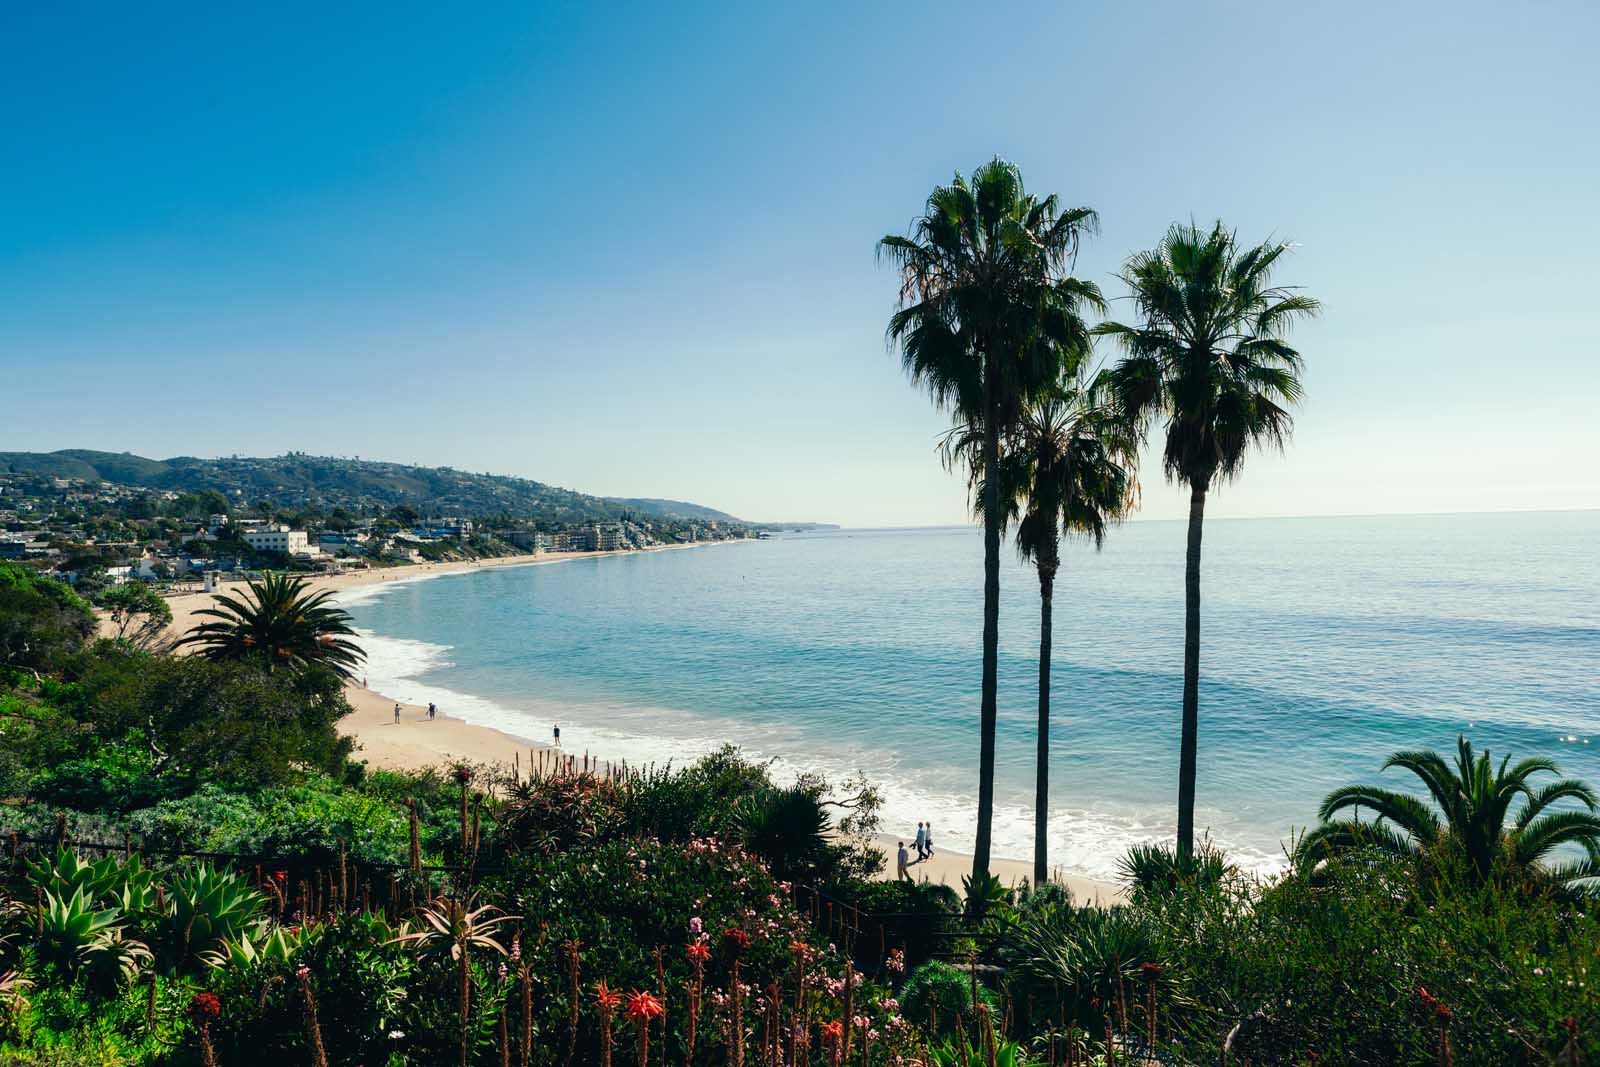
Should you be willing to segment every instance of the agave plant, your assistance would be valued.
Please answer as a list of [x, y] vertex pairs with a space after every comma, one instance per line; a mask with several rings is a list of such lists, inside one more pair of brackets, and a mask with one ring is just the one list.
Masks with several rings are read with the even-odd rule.
[[105, 902], [118, 899], [131, 890], [135, 899], [142, 899], [141, 894], [152, 889], [154, 874], [144, 867], [139, 856], [135, 855], [121, 863], [111, 855], [89, 863], [64, 846], [59, 846], [52, 858], [29, 862], [29, 879], [39, 888], [58, 897], [68, 897], [81, 886], [92, 902]]
[[125, 927], [113, 926], [106, 929], [80, 952], [81, 973], [91, 987], [103, 993], [108, 993], [133, 981], [153, 958], [153, 954], [145, 943], [128, 935]]
[[116, 908], [96, 909], [84, 886], [78, 885], [71, 895], [63, 897], [45, 890], [38, 926], [38, 950], [41, 961], [68, 971], [75, 971], [83, 956], [104, 934], [117, 927], [120, 911]]
[[199, 959], [209, 967], [247, 969], [261, 963], [287, 965], [303, 947], [320, 935], [321, 927], [309, 926], [292, 929], [263, 922], [234, 936], [222, 938], [216, 947], [199, 954]]
[[164, 956], [172, 966], [179, 966], [224, 939], [237, 938], [260, 918], [265, 906], [265, 897], [236, 872], [202, 862], [177, 873], [170, 880], [166, 911], [159, 921]]
[[[1507, 755], [1496, 769], [1487, 750], [1475, 756], [1471, 742], [1460, 736], [1454, 767], [1433, 750], [1397, 751], [1382, 767], [1408, 770], [1420, 779], [1437, 808], [1437, 813], [1415, 795], [1373, 786], [1353, 785], [1330, 792], [1318, 812], [1323, 824], [1303, 837], [1296, 854], [1309, 868], [1338, 853], [1368, 848], [1405, 856], [1423, 856], [1458, 848], [1481, 883], [1489, 880], [1498, 866], [1520, 871], [1578, 890], [1600, 881], [1600, 798], [1591, 787], [1575, 779], [1560, 778], [1535, 789], [1533, 778], [1540, 774], [1559, 774], [1557, 763], [1546, 758], [1526, 758], [1512, 766]], [[1541, 863], [1560, 847], [1568, 845], [1580, 846], [1588, 857], [1549, 867]], [[1551, 810], [1560, 801], [1575, 802], [1585, 810]], [[1376, 815], [1370, 822], [1359, 821], [1363, 807]], [[1344, 811], [1353, 811], [1354, 818], [1335, 818]], [[1511, 808], [1519, 799], [1523, 804], [1513, 817]]]

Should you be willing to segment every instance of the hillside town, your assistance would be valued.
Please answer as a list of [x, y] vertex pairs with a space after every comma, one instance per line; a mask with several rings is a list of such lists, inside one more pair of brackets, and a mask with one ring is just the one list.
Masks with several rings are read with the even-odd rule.
[[203, 581], [208, 571], [227, 576], [263, 569], [327, 572], [528, 554], [624, 550], [756, 536], [750, 527], [737, 523], [637, 515], [624, 511], [612, 521], [562, 521], [541, 515], [496, 515], [430, 514], [408, 503], [388, 508], [332, 508], [282, 506], [265, 499], [247, 503], [215, 489], [195, 491], [160, 490], [105, 481], [0, 471], [0, 559], [21, 561], [74, 585], [113, 586], [133, 580], [182, 586]]

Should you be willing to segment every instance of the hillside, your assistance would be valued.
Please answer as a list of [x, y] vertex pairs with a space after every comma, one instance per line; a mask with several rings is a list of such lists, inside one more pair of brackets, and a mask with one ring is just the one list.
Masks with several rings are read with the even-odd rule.
[[0, 471], [106, 482], [155, 490], [192, 491], [214, 489], [241, 503], [267, 499], [277, 506], [299, 508], [389, 508], [404, 504], [429, 514], [460, 514], [474, 517], [504, 514], [533, 517], [556, 522], [606, 521], [630, 513], [638, 516], [699, 521], [741, 521], [724, 512], [689, 502], [647, 498], [601, 498], [521, 478], [365, 460], [290, 454], [278, 457], [201, 459], [187, 456], [158, 461], [130, 454], [71, 449], [48, 453], [0, 452]]

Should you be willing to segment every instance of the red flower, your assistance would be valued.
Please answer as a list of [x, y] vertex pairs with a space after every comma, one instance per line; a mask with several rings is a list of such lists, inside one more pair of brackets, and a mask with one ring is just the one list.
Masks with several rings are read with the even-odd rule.
[[688, 945], [686, 949], [686, 956], [692, 961], [702, 963], [709, 959], [711, 954], [708, 946], [700, 942], [696, 942]]
[[1447, 1021], [1452, 1018], [1452, 1011], [1443, 1004], [1423, 987], [1419, 986], [1417, 990], [1418, 995], [1423, 1004], [1432, 1010], [1437, 1018]]
[[473, 776], [471, 769], [463, 765], [455, 768], [454, 774], [454, 778], [458, 785], [465, 785], [471, 781]]
[[189, 1006], [189, 1012], [192, 1019], [199, 1024], [216, 1017], [220, 1014], [220, 1002], [214, 994], [209, 992], [202, 992], [194, 995]]
[[821, 1032], [822, 1036], [824, 1040], [832, 1043], [836, 1043], [842, 1040], [843, 1034], [843, 1027], [841, 1022], [837, 1021], [833, 1021], [823, 1026]]
[[623, 997], [621, 993], [609, 990], [603, 981], [596, 984], [595, 997], [598, 1007], [603, 1011], [612, 1011], [621, 1004]]
[[1141, 971], [1147, 977], [1154, 977], [1159, 975], [1162, 969], [1161, 964], [1150, 962], [1142, 964]]
[[747, 948], [751, 941], [749, 934], [737, 927], [729, 926], [722, 932], [725, 940], [731, 942], [739, 949]]
[[650, 993], [636, 991], [629, 994], [626, 1015], [637, 1022], [645, 1021], [664, 1015], [664, 1008], [661, 1002]]

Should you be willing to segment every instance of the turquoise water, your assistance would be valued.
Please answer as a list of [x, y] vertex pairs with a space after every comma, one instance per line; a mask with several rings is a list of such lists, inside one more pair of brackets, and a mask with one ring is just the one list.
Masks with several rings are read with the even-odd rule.
[[[816, 532], [753, 542], [399, 581], [342, 596], [368, 643], [372, 688], [542, 742], [559, 722], [566, 747], [637, 761], [683, 759], [729, 740], [776, 764], [779, 774], [865, 772], [886, 791], [885, 830], [906, 833], [927, 818], [948, 847], [971, 846], [976, 775], [982, 562], [981, 534], [965, 529]], [[1253, 866], [1274, 867], [1292, 828], [1307, 826], [1328, 789], [1376, 776], [1384, 755], [1399, 747], [1453, 748], [1458, 732], [1496, 751], [1555, 756], [1566, 770], [1600, 784], [1600, 512], [1213, 521], [1206, 525], [1198, 825]], [[1070, 545], [1056, 590], [1051, 857], [1070, 872], [1106, 877], [1127, 845], [1173, 833], [1182, 667], [1184, 524], [1149, 520], [1115, 530], [1102, 553]], [[1036, 577], [1007, 549], [1003, 557], [996, 854], [1031, 856], [1038, 605]]]

